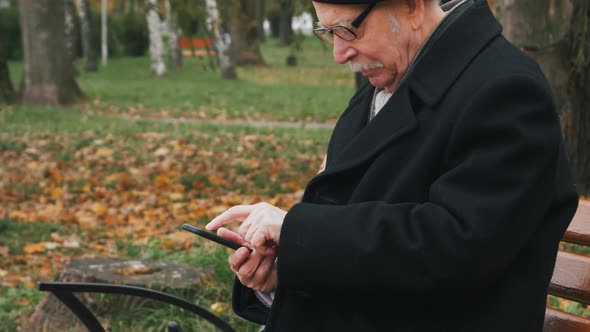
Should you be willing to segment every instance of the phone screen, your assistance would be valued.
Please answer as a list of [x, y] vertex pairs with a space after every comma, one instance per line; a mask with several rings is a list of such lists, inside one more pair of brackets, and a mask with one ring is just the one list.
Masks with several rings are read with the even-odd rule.
[[236, 242], [226, 239], [206, 230], [187, 224], [183, 224], [182, 227], [185, 230], [206, 238], [230, 248], [236, 250], [244, 246]]

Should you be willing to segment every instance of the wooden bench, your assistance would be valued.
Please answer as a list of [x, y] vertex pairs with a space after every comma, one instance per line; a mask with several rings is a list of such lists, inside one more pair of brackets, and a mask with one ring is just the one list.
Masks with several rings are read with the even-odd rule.
[[216, 57], [216, 53], [213, 49], [213, 43], [211, 39], [207, 38], [203, 38], [193, 37], [194, 38], [181, 37], [178, 41], [178, 46], [182, 51], [182, 56], [208, 57]]
[[[559, 250], [549, 289], [549, 294], [567, 300], [578, 302], [584, 305], [590, 305], [590, 256], [568, 252], [562, 249]], [[545, 318], [544, 332], [590, 332], [590, 319], [561, 311], [547, 307]], [[563, 244], [573, 244], [586, 247], [590, 247], [590, 202], [581, 201], [574, 217], [563, 239]]]
[[[91, 332], [104, 332], [105, 330], [96, 318], [73, 294], [80, 292], [122, 294], [143, 297], [167, 303], [185, 309], [206, 320], [222, 331], [229, 332], [235, 332], [230, 326], [212, 313], [185, 300], [163, 293], [147, 289], [130, 286], [107, 284], [48, 282], [40, 282], [38, 290], [51, 292], [69, 308]], [[549, 289], [549, 294], [560, 298], [578, 302], [590, 306], [590, 255], [573, 254], [562, 249], [559, 251]], [[590, 332], [590, 319], [553, 309], [548, 304], [545, 317], [544, 332]], [[581, 201], [574, 217], [563, 238], [563, 242], [590, 247], [590, 202]], [[183, 331], [175, 322], [170, 322], [168, 331]]]
[[216, 69], [217, 59], [217, 54], [213, 46], [213, 41], [209, 38], [203, 38], [195, 37], [191, 38], [185, 37], [181, 37], [178, 41], [178, 45], [181, 51], [181, 54], [186, 57], [195, 57], [201, 59], [205, 59], [208, 61], [205, 63], [201, 63], [203, 69], [207, 70], [209, 67], [212, 71]]

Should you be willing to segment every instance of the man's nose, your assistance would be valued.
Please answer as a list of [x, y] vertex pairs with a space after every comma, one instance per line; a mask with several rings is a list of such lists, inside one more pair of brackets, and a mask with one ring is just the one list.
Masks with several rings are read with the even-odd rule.
[[333, 52], [333, 56], [335, 61], [340, 64], [345, 64], [353, 58], [358, 54], [357, 50], [351, 46], [351, 42], [343, 40], [343, 39], [337, 36], [334, 36]]

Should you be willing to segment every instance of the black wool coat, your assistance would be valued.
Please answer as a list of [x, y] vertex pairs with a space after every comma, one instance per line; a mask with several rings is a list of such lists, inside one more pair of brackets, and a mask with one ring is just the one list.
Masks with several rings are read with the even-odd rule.
[[548, 286], [554, 265], [558, 244], [577, 207], [578, 199], [565, 155], [559, 123], [550, 89], [539, 67], [501, 35], [501, 27], [492, 14], [485, 0], [469, 0], [430, 39], [411, 71], [379, 114], [369, 124], [367, 120], [374, 89], [368, 84], [353, 97], [336, 125], [328, 147], [326, 170], [308, 182], [302, 201], [288, 211], [282, 228], [278, 258], [278, 287], [272, 308], [268, 310], [256, 300], [251, 290], [236, 282], [232, 304], [237, 314], [266, 326], [267, 331], [516, 331], [542, 331]]

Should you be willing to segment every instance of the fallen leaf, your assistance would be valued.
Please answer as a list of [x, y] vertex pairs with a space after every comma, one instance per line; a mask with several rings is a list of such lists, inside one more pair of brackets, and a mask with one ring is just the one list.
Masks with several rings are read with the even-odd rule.
[[[0, 256], [4, 257], [8, 257], [10, 254], [10, 248], [5, 246], [0, 246]], [[1, 278], [1, 274], [0, 276]]]
[[19, 301], [18, 300], [17, 304], [22, 306], [29, 305], [30, 303], [26, 297], [21, 297]]
[[54, 199], [62, 198], [64, 195], [64, 191], [61, 187], [57, 187], [51, 190], [50, 196]]
[[75, 215], [75, 219], [82, 229], [93, 229], [97, 227], [98, 227], [98, 220], [96, 216], [84, 211], [78, 211]]
[[28, 244], [24, 247], [23, 251], [27, 254], [33, 254], [45, 252], [47, 249], [45, 245], [45, 242], [37, 242], [39, 243]]
[[51, 263], [47, 262], [46, 262], [42, 264], [39, 270], [39, 273], [44, 277], [51, 277], [53, 273], [53, 267]]
[[92, 205], [91, 210], [98, 216], [102, 216], [107, 212], [108, 206], [104, 204], [97, 202]]
[[112, 156], [114, 152], [112, 149], [108, 148], [100, 148], [96, 151], [95, 155], [98, 157], [110, 157]]
[[169, 148], [161, 147], [154, 152], [154, 156], [159, 157], [163, 157], [167, 156], [170, 152]]
[[114, 269], [114, 273], [119, 275], [126, 276], [153, 274], [161, 270], [154, 267], [147, 266], [139, 261], [132, 261], [124, 267], [118, 269]]
[[211, 310], [217, 314], [220, 314], [225, 312], [229, 309], [229, 305], [228, 303], [220, 302], [214, 302], [210, 307]]

